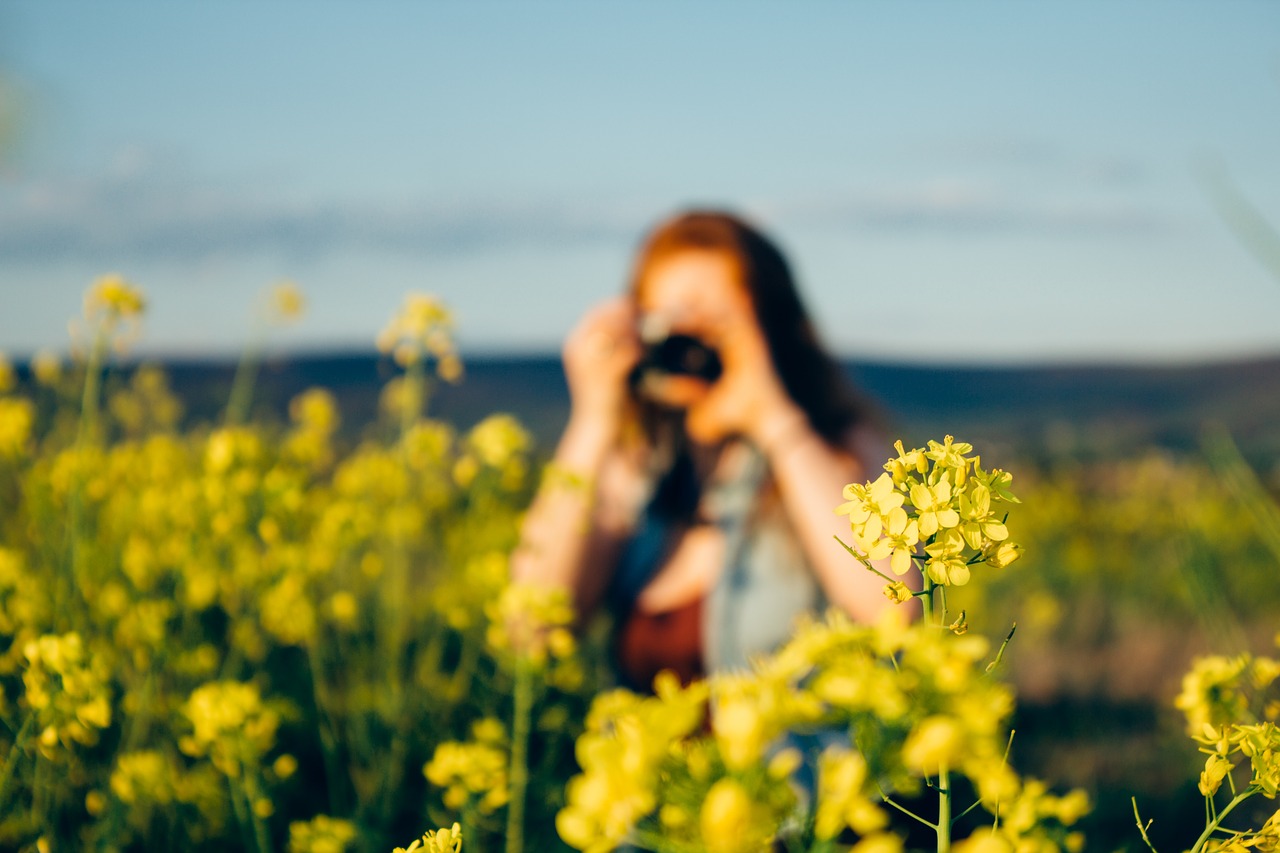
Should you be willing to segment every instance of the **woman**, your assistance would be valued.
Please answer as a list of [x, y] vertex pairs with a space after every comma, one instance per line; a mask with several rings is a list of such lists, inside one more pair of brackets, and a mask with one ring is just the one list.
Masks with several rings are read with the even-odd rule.
[[[847, 519], [834, 515], [844, 484], [874, 477], [873, 464], [884, 456], [837, 364], [820, 348], [782, 255], [764, 236], [736, 217], [718, 212], [690, 212], [663, 223], [651, 234], [639, 253], [629, 293], [593, 308], [570, 334], [563, 351], [572, 411], [545, 482], [528, 513], [512, 566], [515, 580], [565, 587], [584, 616], [607, 600], [617, 615], [619, 671], [634, 687], [648, 688], [656, 672], [670, 668], [686, 681], [723, 668], [744, 666], [752, 654], [769, 651], [789, 637], [797, 615], [835, 604], [860, 621], [872, 621], [888, 603], [881, 593], [883, 582], [859, 566], [832, 537], [847, 538]], [[685, 342], [712, 364], [701, 376], [677, 366], [646, 368], [656, 345], [668, 335]]]

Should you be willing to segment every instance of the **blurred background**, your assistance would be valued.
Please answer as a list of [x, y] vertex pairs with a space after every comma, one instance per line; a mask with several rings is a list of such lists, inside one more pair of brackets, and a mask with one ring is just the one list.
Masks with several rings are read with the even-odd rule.
[[409, 290], [436, 293], [454, 309], [468, 378], [435, 399], [436, 412], [465, 426], [496, 410], [515, 412], [547, 453], [567, 412], [558, 344], [586, 307], [622, 289], [637, 239], [652, 222], [687, 205], [730, 207], [763, 225], [788, 251], [823, 335], [909, 446], [950, 433], [974, 443], [989, 463], [1015, 471], [1029, 553], [1004, 577], [978, 580], [971, 591], [974, 626], [997, 637], [1019, 622], [1009, 667], [1022, 695], [1016, 755], [1027, 771], [1095, 789], [1102, 831], [1133, 834], [1127, 791], [1141, 790], [1159, 829], [1200, 804], [1188, 772], [1197, 759], [1169, 705], [1192, 653], [1270, 650], [1280, 619], [1280, 513], [1280, 239], [1280, 5], [1266, 2], [664, 3], [80, 3], [0, 1], [0, 349], [18, 364], [40, 351], [66, 351], [68, 321], [95, 276], [119, 271], [148, 294], [146, 331], [130, 358], [163, 363], [192, 423], [217, 418], [263, 288], [289, 278], [307, 294], [304, 321], [272, 333], [256, 401], [258, 418], [282, 422], [288, 399], [311, 384], [336, 392], [349, 442], [372, 420], [388, 365], [373, 353], [373, 338]]

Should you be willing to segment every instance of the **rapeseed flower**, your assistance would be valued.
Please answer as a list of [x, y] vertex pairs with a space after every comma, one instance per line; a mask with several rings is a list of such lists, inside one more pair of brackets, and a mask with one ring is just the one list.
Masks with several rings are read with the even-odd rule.
[[462, 846], [462, 831], [460, 825], [455, 822], [451, 827], [427, 832], [421, 839], [414, 840], [408, 848], [395, 847], [392, 853], [460, 853]]
[[289, 833], [288, 848], [289, 853], [343, 853], [356, 843], [359, 837], [356, 825], [348, 820], [321, 814], [307, 821], [294, 821], [289, 824]]
[[838, 506], [835, 513], [849, 516], [851, 528], [856, 539], [863, 542], [873, 542], [880, 538], [885, 518], [893, 509], [901, 507], [905, 499], [903, 495], [895, 490], [892, 478], [886, 473], [867, 485], [849, 484], [844, 489], [845, 503]]
[[267, 314], [269, 321], [280, 324], [292, 322], [298, 319], [305, 310], [306, 302], [303, 292], [295, 282], [285, 280], [275, 284], [269, 292], [266, 304]]
[[35, 407], [30, 401], [21, 398], [5, 397], [0, 399], [0, 461], [24, 456], [30, 451], [32, 440], [32, 429], [35, 422]]
[[61, 635], [46, 634], [28, 642], [22, 651], [27, 663], [22, 675], [25, 691], [23, 699], [36, 716], [39, 729], [38, 744], [43, 755], [52, 760], [76, 745], [92, 746], [98, 742], [99, 732], [110, 725], [112, 718], [108, 673], [104, 659], [85, 648], [78, 632]]
[[256, 767], [274, 745], [276, 732], [280, 722], [279, 714], [262, 701], [260, 689], [252, 683], [220, 681], [203, 684], [191, 693], [181, 711], [192, 727], [192, 733], [180, 739], [179, 746], [183, 752], [194, 757], [208, 756], [216, 768], [228, 777], [237, 778], [246, 766]]
[[911, 486], [909, 494], [911, 502], [918, 513], [919, 532], [922, 537], [932, 536], [942, 529], [956, 528], [960, 522], [960, 516], [952, 506], [952, 483], [944, 479], [932, 485], [920, 483]]

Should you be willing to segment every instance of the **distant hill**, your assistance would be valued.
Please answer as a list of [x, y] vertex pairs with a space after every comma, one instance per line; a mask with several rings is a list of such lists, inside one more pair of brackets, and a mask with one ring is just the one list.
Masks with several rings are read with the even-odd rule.
[[[1280, 457], [1280, 357], [1196, 366], [954, 367], [855, 362], [845, 365], [851, 377], [881, 409], [892, 434], [913, 443], [948, 433], [980, 443], [985, 452], [1037, 457], [1062, 454], [1087, 457], [1110, 457], [1150, 445], [1181, 449], [1194, 447], [1207, 423], [1226, 425], [1249, 456], [1272, 461]], [[432, 413], [464, 427], [495, 411], [515, 414], [546, 447], [553, 443], [567, 417], [568, 393], [558, 357], [542, 355], [470, 358], [464, 381], [456, 386], [441, 385], [431, 405]], [[310, 386], [326, 386], [338, 397], [346, 425], [359, 427], [375, 417], [379, 390], [398, 370], [386, 359], [362, 353], [277, 358], [262, 365], [257, 387], [257, 414], [284, 420], [288, 399]], [[174, 360], [165, 365], [192, 418], [213, 421], [223, 407], [235, 366], [232, 362]]]

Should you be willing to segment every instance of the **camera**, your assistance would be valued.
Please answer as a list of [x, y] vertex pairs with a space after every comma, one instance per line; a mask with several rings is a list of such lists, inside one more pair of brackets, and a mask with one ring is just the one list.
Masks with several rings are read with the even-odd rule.
[[709, 383], [715, 382], [721, 375], [723, 368], [719, 355], [714, 349], [698, 338], [682, 334], [669, 334], [664, 324], [649, 321], [651, 317], [641, 324], [641, 339], [646, 347], [631, 376], [631, 387], [640, 395], [644, 396], [646, 383], [669, 376], [683, 376], [702, 380]]

